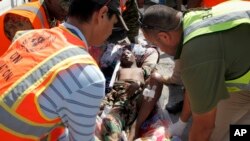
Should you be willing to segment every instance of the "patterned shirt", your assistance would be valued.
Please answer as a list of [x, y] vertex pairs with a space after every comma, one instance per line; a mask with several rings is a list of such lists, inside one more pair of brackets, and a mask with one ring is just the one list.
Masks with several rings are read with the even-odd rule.
[[104, 96], [105, 86], [105, 79], [103, 75], [99, 69], [94, 66], [90, 65], [75, 65], [59, 73], [58, 75], [51, 85], [40, 95], [39, 99], [39, 103], [42, 110], [49, 118], [53, 118], [60, 117], [63, 123], [68, 129], [68, 135], [61, 136], [61, 140], [65, 140], [80, 141], [84, 140], [89, 141], [93, 141], [94, 139], [95, 126], [97, 113], [99, 110], [100, 102]]
[[[71, 66], [71, 67], [65, 70], [60, 72], [53, 82], [50, 85], [40, 96], [38, 100], [42, 110], [48, 117], [53, 118], [60, 117], [63, 123], [67, 128], [68, 133], [61, 136], [60, 141], [83, 141], [81, 140], [91, 141], [95, 140], [94, 136], [96, 123], [96, 119], [100, 104], [105, 94], [105, 79], [103, 74], [100, 69], [95, 66], [91, 65], [78, 65]], [[82, 40], [87, 43], [85, 38], [78, 28], [74, 26], [67, 23], [63, 23], [62, 25], [69, 29], [72, 33], [76, 35]]]

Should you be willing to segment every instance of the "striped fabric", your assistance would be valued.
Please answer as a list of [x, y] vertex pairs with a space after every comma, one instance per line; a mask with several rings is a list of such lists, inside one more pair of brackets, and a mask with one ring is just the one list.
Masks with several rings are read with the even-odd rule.
[[53, 82], [43, 93], [39, 98], [39, 103], [41, 107], [43, 112], [50, 118], [61, 117], [62, 121], [67, 128], [68, 126], [68, 135], [63, 135], [60, 140], [89, 141], [94, 141], [94, 134], [95, 124], [97, 112], [99, 111], [99, 106], [101, 101], [104, 96], [105, 88], [105, 79], [102, 73], [99, 69], [94, 66], [90, 65], [82, 66], [84, 65], [76, 65], [71, 67], [66, 70], [59, 73], [57, 77]]

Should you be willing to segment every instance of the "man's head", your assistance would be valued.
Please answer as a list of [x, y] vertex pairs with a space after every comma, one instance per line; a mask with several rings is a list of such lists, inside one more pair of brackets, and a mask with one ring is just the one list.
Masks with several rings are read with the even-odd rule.
[[[71, 0], [71, 4], [69, 9], [69, 13], [68, 15], [70, 20], [72, 21], [72, 19], [77, 20], [78, 23], [85, 26], [85, 32], [83, 31], [85, 36], [86, 36], [87, 40], [90, 45], [100, 45], [111, 35], [114, 24], [115, 24], [120, 21], [125, 28], [126, 26], [121, 16], [120, 6], [120, 0]], [[90, 31], [91, 29], [91, 33], [85, 33], [89, 31]], [[84, 26], [78, 27], [81, 28]]]
[[118, 19], [120, 26], [121, 26], [126, 30], [128, 30], [128, 28], [125, 22], [122, 17], [123, 8], [125, 7], [126, 3], [127, 0], [91, 0], [94, 1], [99, 4], [104, 5], [106, 5], [111, 11], [115, 12], [116, 15]]
[[136, 57], [135, 56], [130, 49], [131, 48], [125, 47], [124, 48], [120, 59], [121, 63], [121, 66], [124, 67], [131, 67], [132, 65], [136, 65]]
[[182, 13], [170, 7], [169, 7], [162, 5], [153, 5], [148, 8], [140, 20], [140, 25], [146, 39], [151, 42], [157, 46], [163, 51], [168, 54], [174, 56], [176, 51], [176, 48], [179, 44], [181, 39], [182, 31], [181, 22], [182, 24]]
[[46, 7], [48, 10], [50, 18], [54, 18], [61, 21], [65, 20], [66, 16], [67, 16], [70, 3], [71, 0], [44, 0]]

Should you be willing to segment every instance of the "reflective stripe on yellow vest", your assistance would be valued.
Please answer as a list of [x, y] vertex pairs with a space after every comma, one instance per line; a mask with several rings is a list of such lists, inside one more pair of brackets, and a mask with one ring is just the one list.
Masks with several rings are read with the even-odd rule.
[[250, 91], [250, 71], [249, 71], [241, 77], [233, 80], [227, 81], [226, 80], [226, 85], [229, 92], [235, 92], [239, 91], [244, 90]]
[[9, 140], [13, 141], [20, 140], [27, 140], [31, 141], [38, 140], [44, 137], [54, 128], [61, 124], [60, 118], [51, 119], [42, 113], [38, 103], [38, 97], [51, 83], [59, 72], [68, 68], [73, 65], [80, 64], [90, 64], [97, 65], [93, 58], [85, 51], [85, 43], [62, 26], [51, 29], [44, 29], [29, 31], [15, 40], [8, 51], [0, 59], [0, 115], [0, 132], [1, 140]]
[[188, 12], [184, 17], [184, 43], [188, 42], [190, 40], [195, 37], [206, 34], [215, 32], [229, 29], [239, 25], [239, 24], [246, 23], [250, 23], [250, 2], [246, 1], [229, 1], [222, 4], [220, 4], [210, 9], [206, 10]]
[[33, 26], [34, 29], [47, 28], [49, 28], [49, 24], [48, 19], [44, 10], [43, 6], [42, 6], [40, 1], [36, 1], [38, 2], [31, 2], [20, 6], [12, 9], [4, 13], [0, 16], [0, 37], [1, 41], [0, 50], [0, 56], [7, 50], [11, 43], [11, 42], [7, 37], [5, 34], [4, 29], [4, 19], [7, 14], [12, 14], [19, 15], [22, 17], [26, 17], [30, 22]]
[[[184, 44], [196, 37], [202, 35], [220, 31], [226, 30], [237, 26], [244, 23], [249, 23], [250, 25], [250, 2], [244, 1], [230, 1], [222, 3], [216, 6], [211, 9], [200, 11], [195, 11], [187, 13], [184, 17]], [[249, 90], [250, 85], [249, 80], [250, 82], [250, 74], [249, 72], [238, 78], [234, 80], [228, 81], [227, 81], [229, 93], [230, 92], [242, 90]]]

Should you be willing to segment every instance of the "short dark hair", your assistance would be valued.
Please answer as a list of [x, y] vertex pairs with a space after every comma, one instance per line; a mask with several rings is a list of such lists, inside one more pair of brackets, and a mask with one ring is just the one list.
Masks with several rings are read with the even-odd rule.
[[140, 25], [143, 30], [147, 32], [150, 30], [165, 31], [175, 30], [175, 29], [179, 27], [180, 21], [181, 20], [177, 18], [177, 13], [180, 12], [170, 7], [162, 5], [153, 5], [146, 9], [140, 20]]
[[[76, 17], [80, 19], [78, 20], [81, 22], [86, 22], [90, 21], [92, 16], [95, 11], [97, 11], [103, 7], [103, 5], [101, 5], [91, 0], [71, 0], [71, 4], [70, 4], [68, 16]], [[116, 12], [112, 11], [109, 7], [108, 16], [110, 19], [115, 13]]]

